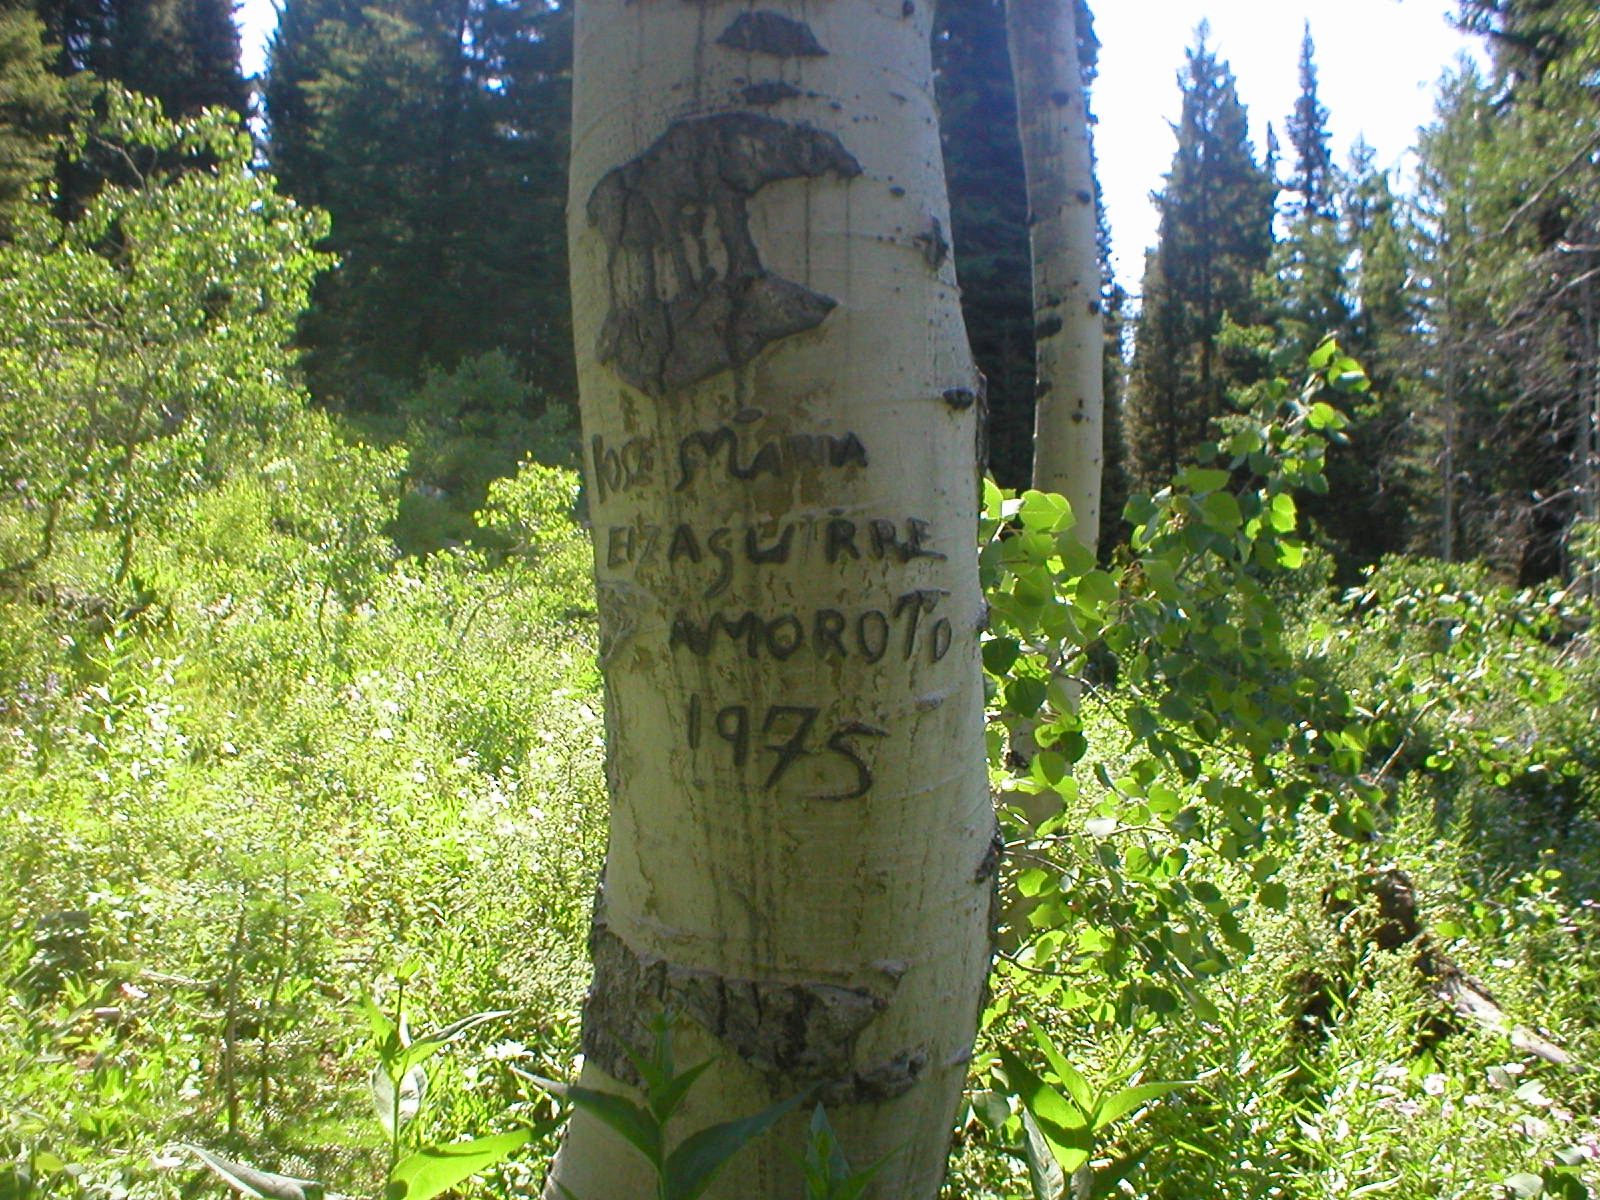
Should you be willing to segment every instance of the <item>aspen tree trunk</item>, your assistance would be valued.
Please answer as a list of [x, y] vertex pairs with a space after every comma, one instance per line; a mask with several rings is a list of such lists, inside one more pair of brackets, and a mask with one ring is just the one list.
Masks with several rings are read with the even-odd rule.
[[[984, 763], [975, 536], [976, 374], [961, 325], [932, 87], [928, 0], [772, 0], [766, 8], [712, 0], [585, 0], [577, 9], [573, 150], [568, 217], [587, 485], [595, 546], [607, 712], [610, 843], [590, 941], [596, 972], [584, 1013], [582, 1084], [627, 1093], [638, 1080], [627, 1054], [647, 1054], [646, 1021], [664, 1007], [681, 1015], [675, 1058], [685, 1066], [716, 1056], [668, 1133], [674, 1139], [812, 1089], [858, 1167], [891, 1155], [871, 1194], [889, 1200], [930, 1200], [939, 1189], [989, 963], [989, 911], [997, 853]], [[578, 1112], [551, 1175], [580, 1200], [642, 1200], [656, 1191], [638, 1156], [606, 1126]], [[729, 1200], [798, 1200], [807, 1105], [736, 1157], [708, 1195]]]
[[1032, 260], [1037, 374], [1033, 487], [1066, 495], [1077, 518], [1074, 535], [1091, 550], [1098, 544], [1104, 430], [1103, 387], [1104, 330], [1087, 104], [1078, 52], [1077, 0], [1007, 0], [1006, 19], [1026, 180]]

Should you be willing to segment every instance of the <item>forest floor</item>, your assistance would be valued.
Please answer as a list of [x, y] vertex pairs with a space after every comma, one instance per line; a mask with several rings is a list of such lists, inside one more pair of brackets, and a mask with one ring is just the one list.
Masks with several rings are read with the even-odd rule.
[[[535, 1196], [552, 1143], [552, 1101], [513, 1070], [565, 1079], [573, 1069], [589, 907], [603, 849], [602, 718], [586, 535], [570, 520], [573, 479], [547, 473], [500, 498], [522, 551], [361, 557], [385, 536], [307, 518], [297, 471], [346, 503], [363, 496], [373, 530], [393, 511], [376, 464], [323, 446], [207, 492], [146, 544], [131, 587], [110, 589], [111, 545], [84, 534], [0, 604], [0, 1168], [0, 1196], [174, 1197], [206, 1190], [188, 1143], [354, 1195], [377, 1194], [388, 1144], [367, 1091], [376, 1055], [369, 1005], [393, 1012], [403, 980], [406, 1018], [417, 1033], [477, 1012], [508, 1012], [464, 1032], [430, 1062], [427, 1106], [406, 1136], [441, 1142], [531, 1122], [543, 1135], [476, 1185], [493, 1194]], [[1006, 905], [1085, 890], [1049, 971], [1013, 947], [997, 974], [948, 1190], [950, 1200], [1028, 1196], [1017, 1101], [999, 1084], [998, 1046], [1038, 1058], [1021, 1017], [1033, 1016], [1094, 1089], [1189, 1080], [1097, 1130], [1088, 1169], [1095, 1195], [1250, 1198], [1585, 1196], [1600, 1193], [1600, 806], [1593, 769], [1597, 680], [1583, 636], [1522, 639], [1512, 630], [1485, 655], [1545, 656], [1564, 683], [1544, 707], [1522, 700], [1464, 710], [1419, 666], [1413, 688], [1442, 690], [1386, 764], [1384, 829], [1358, 863], [1313, 815], [1274, 864], [1266, 903], [1246, 870], [1198, 869], [1204, 846], [1080, 839], [1083, 861], [1044, 881], [1013, 862]], [[1121, 926], [1141, 946], [1190, 935], [1169, 908], [1141, 907], [1134, 852], [1166, 861], [1188, 900], [1223, 918], [1228, 954], [1160, 977], [1161, 952], [1144, 955], [1137, 996], [1109, 988], [1087, 968]], [[1296, 637], [1348, 686], [1394, 673], [1393, 645], [1332, 638], [1349, 613], [1323, 591], [1294, 601]], [[1441, 961], [1493, 998], [1505, 1030], [1454, 1015], [1438, 988]], [[1507, 754], [1487, 775], [1444, 751], [1451, 722], [1472, 724]], [[1127, 736], [1115, 703], [1089, 698], [1087, 736], [1112, 750]], [[1408, 587], [1418, 596], [1490, 586], [1421, 564]], [[1089, 825], [1106, 789], [1088, 777], [1057, 827]], [[1575, 1059], [1557, 1066], [1511, 1038], [1513, 1027], [1541, 1033]], [[1395, 636], [1426, 636], [1426, 620]]]

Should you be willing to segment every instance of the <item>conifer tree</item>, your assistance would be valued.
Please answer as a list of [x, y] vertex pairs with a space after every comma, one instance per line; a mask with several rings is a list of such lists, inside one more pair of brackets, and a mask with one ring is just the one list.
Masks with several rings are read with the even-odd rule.
[[1575, 520], [1600, 521], [1600, 292], [1600, 175], [1593, 167], [1600, 145], [1600, 28], [1589, 0], [1463, 0], [1460, 21], [1488, 39], [1492, 60], [1487, 77], [1466, 68], [1454, 78], [1441, 99], [1439, 121], [1424, 135], [1420, 184], [1430, 305], [1424, 338], [1435, 392], [1442, 486], [1435, 543], [1446, 556], [1480, 555], [1525, 580], [1576, 570], [1570, 535]]
[[[233, 21], [233, 0], [35, 0], [35, 10], [54, 49], [53, 72], [74, 82], [68, 90], [79, 98], [74, 108], [81, 120], [95, 126], [107, 106], [99, 86], [110, 83], [157, 99], [168, 119], [192, 118], [207, 108], [224, 108], [244, 119], [250, 108], [250, 90], [240, 71], [238, 31]], [[75, 220], [106, 181], [130, 185], [153, 168], [177, 166], [148, 147], [127, 147], [93, 136], [84, 155], [59, 159], [55, 181], [56, 212], [62, 220]]]
[[1300, 54], [1299, 67], [1300, 94], [1286, 125], [1294, 155], [1294, 168], [1286, 189], [1291, 195], [1289, 213], [1291, 217], [1309, 212], [1330, 219], [1334, 216], [1334, 170], [1327, 122], [1329, 113], [1319, 100], [1314, 45], [1308, 20], [1305, 25]]
[[1327, 124], [1328, 112], [1318, 97], [1314, 48], [1308, 22], [1302, 42], [1299, 63], [1301, 91], [1286, 124], [1294, 157], [1286, 192], [1284, 237], [1275, 249], [1263, 299], [1278, 332], [1278, 347], [1289, 363], [1302, 363], [1313, 347], [1329, 334], [1344, 334], [1349, 319], [1344, 276], [1348, 249], [1336, 218], [1335, 183]]
[[[1321, 326], [1305, 322], [1305, 297], [1316, 293], [1311, 286], [1300, 294], [1300, 320], [1281, 318], [1278, 327], [1287, 366], [1301, 364], [1317, 329], [1336, 333], [1343, 348], [1363, 364], [1372, 383], [1371, 391], [1351, 400], [1356, 418], [1342, 440], [1330, 445], [1326, 467], [1328, 495], [1306, 498], [1304, 509], [1328, 538], [1346, 578], [1353, 581], [1357, 570], [1412, 547], [1412, 515], [1425, 474], [1418, 458], [1421, 441], [1412, 413], [1418, 401], [1414, 347], [1419, 312], [1412, 279], [1414, 255], [1388, 173], [1376, 166], [1374, 150], [1363, 140], [1356, 142], [1348, 171], [1335, 175], [1337, 221], [1304, 214], [1291, 227], [1286, 244], [1301, 267], [1301, 283], [1321, 281], [1337, 299]], [[1274, 279], [1280, 297], [1293, 295], [1283, 274]]]
[[1202, 23], [1178, 81], [1183, 97], [1176, 152], [1163, 190], [1156, 198], [1160, 212], [1158, 244], [1147, 256], [1126, 415], [1126, 429], [1132, 478], [1147, 484], [1166, 480], [1182, 465], [1190, 449], [1207, 439], [1214, 420], [1226, 411], [1229, 393], [1252, 381], [1260, 368], [1247, 356], [1233, 356], [1217, 343], [1226, 318], [1241, 326], [1256, 322], [1260, 312], [1252, 290], [1272, 251], [1274, 182], [1256, 161], [1231, 70], [1207, 45], [1208, 27]]
[[364, 6], [342, 0], [288, 0], [270, 52], [265, 94], [270, 156], [285, 189], [298, 199], [326, 208], [334, 220], [329, 245], [342, 265], [322, 281], [303, 330], [313, 391], [322, 399], [381, 410], [420, 380], [428, 367], [452, 368], [470, 358], [503, 349], [553, 393], [571, 394], [562, 229], [570, 7], [536, 0], [498, 5], [395, 0]]
[[340, 40], [361, 21], [360, 0], [295, 0], [283, 4], [267, 50], [267, 67], [261, 83], [262, 106], [268, 125], [271, 166], [281, 189], [304, 203], [326, 207], [319, 193], [323, 174], [316, 146], [317, 112], [312, 88], [328, 67], [330, 56]]
[[222, 107], [244, 116], [249, 110], [249, 88], [239, 68], [239, 44], [231, 0], [37, 0], [36, 11], [45, 27], [47, 40], [56, 46], [55, 71], [64, 78], [86, 72], [160, 100], [168, 117], [175, 119], [193, 116], [205, 108]]
[[1417, 195], [1419, 267], [1427, 298], [1426, 327], [1419, 351], [1419, 375], [1428, 387], [1423, 412], [1429, 468], [1439, 482], [1414, 518], [1422, 548], [1448, 561], [1473, 556], [1482, 543], [1491, 486], [1487, 478], [1489, 465], [1475, 452], [1492, 425], [1489, 377], [1472, 362], [1487, 324], [1481, 296], [1470, 287], [1465, 266], [1478, 219], [1471, 209], [1480, 199], [1469, 181], [1472, 164], [1488, 142], [1489, 91], [1477, 70], [1469, 65], [1445, 83], [1437, 103], [1438, 119], [1421, 135]]

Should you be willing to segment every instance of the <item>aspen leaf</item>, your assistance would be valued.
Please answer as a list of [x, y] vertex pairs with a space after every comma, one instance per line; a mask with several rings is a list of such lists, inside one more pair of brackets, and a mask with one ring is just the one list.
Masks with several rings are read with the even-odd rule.
[[1307, 423], [1313, 429], [1317, 430], [1341, 428], [1346, 423], [1345, 419], [1339, 411], [1328, 403], [1320, 401], [1312, 405], [1307, 416]]
[[1075, 517], [1066, 499], [1060, 495], [1033, 490], [1029, 490], [1023, 494], [1019, 517], [1025, 530], [1053, 533], [1070, 529], [1075, 522]]
[[1204, 493], [1216, 491], [1227, 486], [1231, 478], [1229, 471], [1216, 468], [1190, 467], [1181, 472], [1176, 481], [1179, 485], [1195, 493]]

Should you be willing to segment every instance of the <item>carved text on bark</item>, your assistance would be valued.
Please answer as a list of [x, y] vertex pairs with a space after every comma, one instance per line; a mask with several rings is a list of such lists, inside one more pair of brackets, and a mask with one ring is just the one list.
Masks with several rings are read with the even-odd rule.
[[636, 158], [606, 173], [590, 195], [586, 212], [607, 245], [609, 308], [598, 338], [596, 356], [629, 383], [656, 398], [750, 362], [771, 342], [819, 326], [836, 303], [833, 299], [765, 270], [750, 229], [748, 202], [762, 188], [782, 180], [835, 175], [846, 180], [862, 173], [860, 165], [833, 133], [743, 111], [678, 121]]

